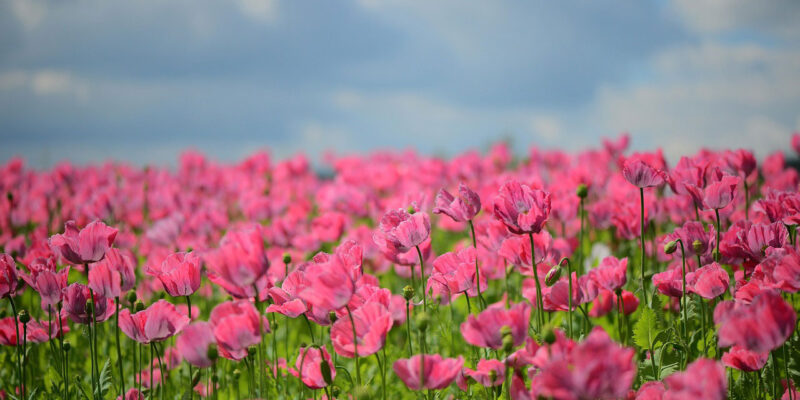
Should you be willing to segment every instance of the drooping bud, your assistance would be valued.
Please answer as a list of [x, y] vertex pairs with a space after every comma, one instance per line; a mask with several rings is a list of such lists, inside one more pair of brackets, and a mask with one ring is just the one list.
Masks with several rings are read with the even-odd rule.
[[673, 240], [668, 242], [664, 245], [664, 252], [667, 254], [671, 254], [675, 252], [677, 248], [677, 244], [678, 244], [677, 240]]
[[333, 380], [329, 363], [325, 360], [323, 359], [320, 365], [320, 371], [322, 376], [324, 380], [327, 385], [331, 385]]
[[555, 284], [559, 279], [561, 275], [561, 269], [559, 265], [556, 265], [551, 268], [546, 275], [545, 279], [545, 283], [547, 287], [549, 287]]
[[195, 370], [192, 377], [192, 385], [193, 387], [197, 385], [199, 383], [201, 376], [201, 370], [197, 369], [199, 370]]
[[577, 186], [576, 193], [579, 198], [583, 199], [587, 197], [588, 195], [588, 187], [584, 184], [582, 183]]
[[415, 292], [414, 288], [409, 285], [406, 285], [403, 289], [403, 296], [405, 300], [411, 300], [413, 297]]
[[513, 349], [514, 345], [514, 340], [512, 336], [504, 336], [502, 339], [502, 347], [504, 352], [508, 353]]
[[233, 372], [234, 377], [237, 378], [241, 375], [241, 371], [237, 368], [238, 369], [234, 369]]

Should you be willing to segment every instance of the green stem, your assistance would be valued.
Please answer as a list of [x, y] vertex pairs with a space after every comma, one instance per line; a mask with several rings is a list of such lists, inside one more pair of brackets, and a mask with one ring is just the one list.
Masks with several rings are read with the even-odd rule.
[[121, 389], [122, 396], [124, 397], [126, 392], [125, 383], [125, 378], [123, 366], [122, 354], [120, 344], [119, 312], [119, 299], [118, 295], [115, 299], [115, 328], [116, 346], [118, 361], [118, 365], [120, 377]]
[[[188, 388], [189, 398], [191, 400], [193, 399], [193, 369], [191, 363], [187, 362], [189, 374], [189, 384]], [[190, 295], [185, 296], [188, 312], [188, 317], [191, 322], [192, 316], [192, 307], [191, 302]]]
[[168, 382], [167, 381], [164, 368], [162, 362], [161, 356], [160, 354], [161, 352], [156, 342], [151, 342], [155, 348], [156, 353], [156, 357], [158, 361], [160, 376], [161, 383], [160, 384], [160, 396], [161, 400], [165, 399], [164, 398], [164, 392]]
[[643, 294], [643, 298], [646, 304], [650, 307], [650, 304], [647, 300], [647, 292], [645, 282], [645, 225], [644, 202], [644, 193], [643, 188], [640, 188], [640, 210], [641, 214], [640, 219], [640, 231], [641, 253], [641, 283]]
[[683, 320], [683, 327], [684, 339], [685, 343], [688, 343], [688, 323], [686, 301], [686, 266], [684, 246], [681, 239], [677, 239], [677, 242], [680, 244], [682, 261], [682, 305], [681, 305]]
[[22, 372], [21, 351], [20, 347], [21, 339], [19, 330], [19, 326], [18, 317], [15, 304], [12, 296], [9, 293], [8, 298], [10, 302], [12, 310], [17, 341], [16, 345], [17, 365], [17, 371], [18, 381], [23, 399], [24, 397], [24, 386], [22, 381], [23, 377]]
[[569, 259], [565, 259], [567, 265], [568, 273], [567, 277], [568, 277], [569, 292], [568, 301], [568, 335], [570, 339], [573, 337], [572, 320], [572, 305], [573, 289], [571, 275], [571, 265]]
[[[150, 342], [150, 385], [149, 389], [148, 394], [149, 399], [152, 400], [154, 396], [153, 397], [153, 393], [154, 395], [153, 370], [154, 350], [154, 342]], [[163, 376], [162, 379], [163, 381]]]
[[356, 368], [357, 384], [360, 389], [361, 383], [360, 364], [358, 351], [357, 338], [357, 334], [355, 322], [350, 309], [349, 306], [345, 306], [349, 316], [351, 324], [353, 335], [354, 343], [353, 341], [354, 349], [354, 353]]
[[[316, 344], [316, 342], [313, 329], [309, 320], [306, 314], [304, 312], [303, 316], [310, 334], [311, 340], [312, 340], [312, 344]], [[287, 356], [288, 358], [288, 354], [287, 352]]]
[[543, 307], [542, 292], [540, 283], [538, 277], [537, 264], [535, 256], [535, 246], [534, 242], [533, 233], [529, 232], [528, 234], [531, 248], [532, 268], [533, 269], [537, 298], [537, 334], [541, 334], [541, 332], [543, 321]]
[[[424, 262], [423, 258], [422, 253], [419, 246], [417, 244], [416, 248], [418, 255], [420, 263], [420, 272], [422, 284], [422, 289], [423, 309], [427, 312], [427, 300], [426, 285], [424, 267]], [[412, 277], [413, 275], [413, 268], [412, 270]], [[476, 255], [476, 261], [477, 259], [477, 253]]]
[[[480, 274], [478, 256], [478, 252], [475, 231], [473, 221], [469, 220], [469, 224], [471, 232], [473, 247], [475, 250], [475, 266], [477, 286], [477, 290], [479, 299], [482, 304], [482, 308], [486, 306], [485, 301], [482, 296], [481, 288], [480, 283]], [[507, 274], [506, 276], [506, 287], [507, 285]]]
[[745, 199], [745, 210], [746, 220], [749, 220], [749, 208], [750, 204], [749, 197], [749, 190], [747, 180], [747, 176], [745, 176], [743, 180], [744, 185]]
[[408, 353], [409, 359], [413, 354], [412, 344], [411, 327], [410, 305], [410, 301], [406, 299], [406, 323], [407, 331]]
[[786, 349], [787, 343], [782, 344], [782, 351], [784, 366], [784, 371], [786, 375], [787, 386], [788, 388], [789, 400], [794, 400], [793, 389], [792, 391], [793, 386], [791, 377], [789, 371], [789, 360], [787, 356]]
[[715, 258], [714, 256], [715, 261], [719, 262], [720, 256], [720, 219], [719, 210], [715, 208], [716, 222], [716, 250]]

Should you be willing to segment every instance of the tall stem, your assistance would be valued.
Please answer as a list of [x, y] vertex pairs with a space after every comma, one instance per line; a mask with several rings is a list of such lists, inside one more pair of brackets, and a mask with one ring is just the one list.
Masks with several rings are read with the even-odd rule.
[[150, 342], [150, 376], [149, 399], [152, 400], [153, 398], [154, 389], [153, 378], [153, 371], [154, 349], [154, 342]]
[[161, 351], [156, 343], [157, 342], [151, 342], [154, 346], [159, 367], [160, 377], [161, 382], [160, 385], [160, 396], [161, 400], [165, 399], [164, 398], [164, 393], [167, 382], [164, 368], [162, 363], [161, 354], [160, 356]]
[[118, 360], [118, 365], [120, 377], [121, 389], [122, 396], [124, 397], [126, 393], [125, 382], [125, 378], [123, 366], [122, 354], [120, 344], [119, 310], [120, 307], [118, 295], [115, 299], [115, 328], [116, 348]]
[[788, 388], [789, 400], [794, 400], [793, 389], [793, 385], [788, 366], [789, 360], [787, 357], [786, 349], [787, 343], [785, 343], [781, 346], [782, 348], [782, 353], [784, 365], [784, 371], [786, 375], [787, 386]]
[[744, 185], [745, 199], [745, 219], [749, 221], [749, 208], [750, 204], [749, 197], [749, 190], [747, 180], [747, 176], [745, 176], [743, 180]]
[[584, 236], [584, 198], [581, 196], [579, 204], [579, 210], [580, 226], [578, 246], [578, 270], [581, 275], [583, 271], [584, 257], [583, 250]]
[[[477, 244], [475, 231], [473, 221], [469, 219], [469, 224], [471, 232], [473, 247], [475, 250], [475, 266], [478, 296], [483, 308], [486, 306], [485, 301], [482, 296], [482, 293], [480, 283], [480, 272], [479, 265]], [[506, 276], [506, 285], [507, 283], [507, 274]]]
[[720, 249], [720, 220], [719, 209], [715, 209], [716, 221], [716, 253], [714, 257], [715, 261], [719, 262], [720, 254], [719, 247]]
[[539, 281], [535, 255], [535, 246], [533, 237], [533, 233], [529, 232], [528, 234], [530, 242], [531, 250], [531, 259], [536, 289], [537, 301], [537, 333], [541, 335], [541, 331], [543, 322], [543, 306], [542, 293], [541, 286]]
[[[193, 398], [193, 371], [192, 364], [187, 362], [189, 374], [189, 388], [188, 386], [189, 399], [192, 400]], [[187, 305], [188, 315], [189, 320], [192, 321], [192, 307], [191, 302], [190, 295], [185, 296]]]
[[409, 359], [413, 354], [412, 344], [411, 327], [410, 305], [410, 301], [406, 299], [406, 321], [407, 331], [408, 353]]
[[345, 306], [346, 309], [351, 322], [351, 324], [353, 335], [354, 354], [356, 366], [357, 383], [360, 389], [361, 385], [360, 363], [359, 358], [357, 340], [357, 334], [355, 322], [350, 309], [349, 306]]
[[644, 193], [643, 188], [640, 188], [640, 211], [641, 215], [640, 222], [640, 231], [641, 253], [641, 285], [643, 294], [643, 298], [648, 307], [651, 306], [647, 299], [647, 292], [645, 284], [645, 225], [644, 202]]
[[12, 296], [9, 293], [8, 298], [11, 305], [13, 315], [15, 330], [17, 343], [16, 344], [17, 366], [18, 383], [20, 388], [20, 393], [22, 394], [22, 398], [26, 398], [24, 393], [25, 389], [22, 380], [23, 375], [22, 374], [21, 351], [20, 347], [21, 339], [19, 330], [19, 326], [18, 317], [15, 304]]
[[682, 261], [682, 298], [681, 296], [682, 303], [681, 307], [682, 311], [683, 321], [683, 325], [684, 341], [688, 344], [688, 335], [687, 326], [688, 322], [686, 304], [686, 265], [684, 247], [682, 240], [678, 238], [677, 242], [680, 244]]
[[[416, 249], [418, 254], [420, 265], [420, 272], [422, 283], [422, 289], [423, 309], [427, 312], [427, 301], [426, 284], [424, 268], [424, 262], [422, 253], [419, 246], [417, 244]], [[476, 261], [477, 259], [477, 253], [476, 255]], [[413, 269], [412, 271], [412, 277], [413, 275]]]
[[571, 265], [569, 259], [565, 259], [567, 265], [568, 273], [567, 277], [568, 277], [569, 292], [568, 301], [568, 335], [570, 339], [573, 337], [572, 320], [572, 307], [573, 309], [572, 303], [573, 291], [571, 271]]

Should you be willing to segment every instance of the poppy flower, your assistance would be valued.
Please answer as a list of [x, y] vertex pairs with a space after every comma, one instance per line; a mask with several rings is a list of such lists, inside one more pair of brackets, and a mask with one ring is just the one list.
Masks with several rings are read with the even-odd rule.
[[66, 287], [68, 282], [69, 266], [68, 266], [57, 272], [53, 257], [48, 258], [38, 258], [28, 265], [29, 273], [27, 274], [23, 273], [19, 275], [24, 281], [40, 295], [41, 303], [42, 308], [54, 307], [61, 302], [62, 296], [62, 292]]
[[2, 253], [0, 256], [0, 298], [15, 294], [18, 283], [18, 275], [14, 259], [9, 254]]
[[463, 222], [471, 220], [477, 215], [481, 208], [481, 201], [479, 195], [473, 191], [463, 183], [459, 183], [458, 196], [457, 198], [443, 188], [438, 193], [435, 199], [435, 206], [432, 213], [439, 214], [445, 214], [457, 222]]
[[109, 298], [115, 298], [132, 289], [135, 283], [135, 265], [131, 256], [117, 249], [112, 248], [107, 251], [105, 257], [100, 261], [92, 264], [89, 271], [89, 285], [95, 292]]
[[697, 294], [704, 298], [709, 299], [715, 298], [726, 292], [729, 286], [730, 278], [728, 274], [718, 263], [715, 262], [691, 272], [687, 272], [686, 279], [687, 291]]
[[510, 231], [516, 234], [531, 233], [539, 233], [550, 215], [551, 205], [550, 193], [542, 190], [535, 190], [517, 181], [510, 181], [502, 185], [494, 202], [494, 214], [496, 218], [503, 222]]
[[[86, 306], [90, 301], [91, 297], [90, 287], [79, 283], [73, 283], [66, 287], [62, 293], [64, 305], [63, 312], [66, 313], [73, 322], [83, 324], [89, 324], [91, 321], [90, 315], [87, 313]], [[98, 293], [94, 293], [94, 318], [98, 323], [107, 320], [114, 312], [114, 300], [105, 297]]]
[[[294, 369], [290, 369], [290, 373], [294, 376], [300, 378], [305, 385], [312, 389], [322, 389], [332, 383], [336, 376], [336, 370], [330, 355], [325, 347], [315, 347], [307, 348], [301, 347], [296, 361]], [[327, 363], [327, 371], [323, 372], [322, 362]]]
[[79, 231], [74, 221], [66, 221], [64, 233], [51, 236], [49, 242], [51, 247], [60, 254], [63, 259], [69, 263], [77, 265], [96, 262], [102, 260], [105, 256], [106, 251], [112, 246], [119, 230], [109, 227], [99, 220], [95, 220]]
[[506, 368], [504, 363], [500, 361], [491, 359], [480, 359], [477, 364], [477, 368], [474, 370], [468, 368], [464, 368], [463, 373], [465, 376], [477, 382], [484, 387], [492, 387], [502, 385], [505, 380], [505, 372]]
[[769, 352], [754, 352], [734, 344], [729, 351], [722, 355], [721, 361], [725, 366], [747, 372], [758, 371], [764, 367], [769, 356]]
[[427, 213], [421, 212], [410, 214], [407, 210], [401, 209], [388, 211], [381, 219], [378, 228], [373, 236], [375, 242], [379, 247], [386, 248], [388, 252], [404, 253], [421, 244], [429, 237], [431, 229], [429, 217]]
[[356, 282], [361, 273], [362, 263], [362, 254], [361, 247], [354, 242], [348, 241], [338, 247], [333, 254], [320, 253], [315, 256], [312, 263], [306, 266], [303, 277], [308, 283], [301, 287], [297, 296], [320, 311], [325, 313], [337, 310], [347, 305], [350, 301], [357, 288]]
[[714, 209], [718, 210], [726, 207], [734, 200], [739, 182], [740, 182], [740, 178], [733, 176], [723, 176], [720, 180], [707, 185], [703, 192], [703, 203], [706, 209]]
[[691, 363], [685, 371], [674, 373], [663, 380], [668, 388], [663, 397], [664, 400], [695, 399], [722, 400], [727, 398], [727, 379], [723, 365], [713, 360], [702, 358]]
[[[455, 252], [448, 252], [436, 258], [433, 263], [434, 271], [430, 279], [442, 279], [446, 284], [450, 292], [455, 293], [467, 292], [470, 297], [474, 297], [478, 295], [477, 289], [476, 272], [476, 250], [472, 247], [467, 247]], [[487, 285], [485, 274], [481, 274], [481, 281], [480, 286], [485, 288]]]
[[188, 317], [178, 311], [174, 305], [162, 299], [143, 310], [133, 314], [127, 308], [122, 310], [119, 314], [119, 327], [128, 337], [137, 342], [144, 344], [162, 341], [181, 332], [190, 321]]
[[466, 322], [461, 324], [460, 330], [466, 342], [475, 346], [496, 349], [502, 348], [502, 327], [506, 326], [510, 328], [511, 335], [515, 346], [522, 344], [527, 336], [527, 332], [530, 318], [530, 305], [524, 302], [513, 305], [508, 309], [505, 308], [504, 303], [500, 302], [489, 306], [477, 316], [469, 315]]
[[662, 185], [665, 181], [665, 173], [651, 166], [638, 158], [629, 158], [624, 164], [622, 171], [623, 176], [626, 181], [639, 188], [653, 187]]
[[194, 366], [201, 368], [205, 368], [209, 367], [213, 364], [212, 360], [208, 358], [208, 348], [216, 344], [215, 338], [210, 323], [203, 321], [198, 321], [186, 326], [176, 340], [176, 348], [181, 357]]
[[587, 274], [589, 278], [594, 280], [598, 287], [611, 291], [614, 291], [623, 287], [627, 281], [627, 269], [628, 259], [624, 258], [621, 260], [609, 255], [601, 261], [598, 266], [590, 270]]
[[720, 347], [726, 347], [732, 345], [737, 345], [748, 350], [761, 353], [770, 351], [781, 346], [794, 331], [797, 315], [794, 310], [776, 291], [767, 289], [757, 294], [749, 305], [739, 301], [724, 301], [718, 304], [714, 311], [714, 322], [719, 325], [718, 334]]
[[266, 276], [269, 266], [269, 262], [264, 247], [260, 226], [253, 225], [245, 228], [228, 231], [222, 239], [219, 248], [206, 254], [205, 258], [209, 280], [218, 285], [237, 298], [246, 298], [258, 296], [261, 288], [257, 288], [257, 282]]
[[438, 354], [427, 354], [423, 355], [416, 355], [406, 359], [399, 359], [393, 363], [393, 369], [395, 373], [410, 390], [421, 390], [425, 389], [436, 390], [444, 389], [452, 383], [461, 372], [464, 361], [462, 356], [455, 358], [443, 358]]
[[126, 392], [124, 398], [123, 396], [119, 396], [118, 395], [117, 400], [145, 400], [145, 398], [143, 394], [139, 392], [137, 388], [131, 388]]
[[171, 296], [178, 297], [188, 296], [194, 293], [199, 287], [201, 283], [200, 268], [201, 270], [201, 259], [192, 252], [181, 252], [171, 254], [160, 263], [155, 263], [148, 266], [146, 273], [159, 279], [163, 286], [165, 291]]
[[261, 341], [261, 332], [269, 329], [266, 320], [260, 318], [258, 311], [251, 302], [243, 300], [229, 301], [218, 304], [212, 311], [209, 318], [209, 323], [211, 324], [214, 336], [219, 346], [220, 354], [224, 357], [235, 360], [240, 360], [247, 356], [247, 349]]
[[[331, 328], [331, 341], [336, 352], [340, 355], [350, 358], [355, 357], [356, 348], [360, 357], [365, 357], [373, 354], [382, 349], [385, 344], [386, 337], [393, 324], [392, 314], [382, 304], [373, 302], [366, 304], [352, 312], [352, 322], [349, 316], [338, 319]], [[353, 324], [355, 324], [355, 339], [353, 331]], [[357, 346], [353, 343], [357, 337]]]

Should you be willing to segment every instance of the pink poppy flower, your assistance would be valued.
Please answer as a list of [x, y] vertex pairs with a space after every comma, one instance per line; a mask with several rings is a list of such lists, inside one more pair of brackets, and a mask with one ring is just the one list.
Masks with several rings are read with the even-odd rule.
[[653, 187], [662, 185], [665, 181], [665, 173], [651, 166], [638, 158], [629, 158], [624, 164], [622, 171], [623, 176], [626, 181], [639, 188]]
[[716, 210], [724, 208], [732, 202], [735, 197], [740, 178], [733, 176], [723, 176], [720, 180], [707, 185], [703, 192], [703, 203], [706, 209], [716, 209]]
[[107, 250], [112, 246], [119, 230], [107, 226], [102, 221], [93, 221], [81, 230], [78, 229], [74, 221], [68, 221], [65, 225], [65, 233], [51, 236], [49, 242], [51, 247], [61, 255], [64, 260], [72, 264], [81, 264], [97, 262], [103, 259]]
[[[352, 312], [353, 320], [348, 317], [339, 318], [331, 328], [331, 341], [337, 354], [349, 358], [355, 357], [355, 346], [360, 357], [365, 357], [373, 354], [380, 350], [385, 344], [386, 337], [393, 324], [392, 314], [381, 303], [368, 303]], [[357, 340], [357, 347], [354, 342], [352, 321], [354, 321]]]
[[403, 209], [388, 211], [381, 219], [378, 228], [373, 237], [376, 244], [383, 249], [384, 248], [397, 253], [404, 253], [423, 243], [430, 236], [430, 220], [428, 214], [423, 212], [419, 212], [412, 214]]
[[21, 344], [18, 340], [17, 333], [17, 327], [19, 328], [19, 332], [23, 332], [23, 327], [22, 323], [18, 323], [15, 328], [15, 321], [14, 317], [6, 317], [1, 319], [0, 320], [0, 344], [7, 346], [17, 346]]
[[171, 296], [176, 297], [188, 296], [194, 293], [199, 287], [201, 283], [200, 268], [201, 270], [201, 259], [193, 253], [180, 252], [171, 254], [166, 258], [160, 264], [156, 263], [149, 265], [146, 270], [147, 274], [155, 277], [159, 279], [163, 286], [165, 291]]
[[730, 278], [728, 274], [718, 263], [714, 262], [692, 272], [688, 272], [686, 278], [687, 291], [697, 294], [704, 298], [709, 299], [715, 298], [726, 292], [729, 286]]
[[[506, 368], [503, 362], [492, 359], [480, 359], [477, 364], [477, 368], [474, 370], [468, 368], [464, 368], [463, 373], [466, 376], [477, 382], [484, 387], [492, 387], [502, 385], [505, 380], [505, 370]], [[494, 372], [494, 378], [493, 380], [490, 373]]]
[[724, 367], [719, 363], [709, 359], [701, 358], [691, 363], [685, 371], [674, 373], [664, 379], [668, 389], [664, 394], [663, 400], [695, 399], [722, 400], [727, 398], [727, 381]]
[[271, 313], [276, 312], [291, 318], [295, 318], [304, 313], [308, 310], [305, 301], [296, 296], [302, 287], [309, 285], [309, 283], [304, 277], [304, 272], [298, 269], [290, 273], [286, 279], [282, 282], [281, 287], [271, 287], [268, 291], [273, 303], [266, 308], [266, 313]]
[[109, 298], [115, 298], [132, 289], [135, 284], [135, 264], [130, 256], [117, 249], [112, 248], [107, 251], [105, 256], [102, 260], [91, 265], [89, 272], [89, 285], [95, 292]]
[[[634, 399], [637, 400], [662, 400], [663, 396], [666, 391], [666, 389], [663, 383], [659, 381], [648, 381], [643, 384], [636, 393]], [[630, 399], [630, 395], [628, 398]]]
[[176, 307], [172, 304], [163, 299], [156, 302], [144, 310], [131, 314], [127, 308], [122, 310], [119, 315], [119, 327], [125, 334], [133, 340], [144, 344], [161, 341], [180, 333], [185, 326], [190, 322], [189, 318], [177, 311]]
[[143, 394], [139, 392], [136, 388], [130, 388], [126, 393], [124, 397], [123, 396], [119, 396], [118, 395], [117, 400], [145, 400], [145, 398]]
[[477, 215], [481, 208], [481, 201], [479, 195], [466, 186], [464, 183], [460, 183], [458, 190], [458, 197], [455, 197], [443, 188], [439, 191], [435, 199], [435, 207], [432, 213], [439, 214], [445, 214], [457, 222], [463, 222], [471, 220]]
[[796, 153], [800, 154], [800, 133], [796, 132], [792, 134], [791, 141], [791, 145], [793, 149], [794, 149]]
[[[86, 310], [86, 305], [90, 302], [91, 294], [89, 287], [78, 283], [73, 283], [63, 289], [62, 298], [64, 305], [63, 312], [65, 312], [74, 323], [87, 324], [91, 322], [90, 317]], [[101, 294], [94, 293], [95, 314], [94, 319], [99, 322], [106, 321], [114, 312], [114, 300], [102, 296]]]
[[628, 393], [636, 373], [636, 366], [633, 358], [635, 354], [634, 349], [621, 347], [609, 338], [605, 331], [596, 326], [585, 340], [571, 348], [543, 348], [538, 352], [549, 355], [547, 359], [540, 361], [540, 373], [532, 378], [531, 386], [537, 397], [547, 397], [561, 399], [583, 399], [622, 398]]
[[[607, 314], [612, 310], [619, 310], [619, 305], [616, 293], [606, 290], [601, 290], [597, 298], [594, 300], [592, 308], [587, 315], [594, 318], [601, 317]], [[640, 300], [631, 292], [624, 290], [622, 292], [622, 310], [625, 315], [629, 315], [636, 311], [640, 302]]]
[[[433, 262], [434, 272], [429, 279], [443, 279], [451, 293], [461, 293], [466, 292], [470, 297], [474, 297], [478, 295], [477, 289], [476, 270], [476, 253], [474, 247], [466, 247], [456, 252], [449, 252], [440, 256]], [[480, 287], [487, 287], [487, 282], [484, 274], [482, 273]]]
[[714, 311], [714, 321], [718, 326], [719, 346], [726, 347], [734, 344], [751, 351], [760, 352], [768, 352], [782, 345], [794, 331], [797, 316], [793, 308], [774, 290], [764, 290], [756, 295], [750, 304], [745, 304], [739, 301], [724, 301], [718, 304]]
[[325, 347], [315, 347], [307, 348], [301, 347], [296, 361], [294, 369], [290, 369], [290, 373], [294, 376], [300, 378], [303, 383], [308, 387], [312, 389], [321, 389], [329, 385], [322, 371], [322, 362], [328, 363], [329, 375], [327, 378], [332, 383], [336, 376], [336, 370], [330, 355]]
[[627, 269], [628, 259], [624, 258], [621, 260], [609, 255], [601, 261], [598, 266], [590, 270], [587, 275], [596, 282], [597, 286], [610, 291], [614, 291], [624, 286], [627, 281]]
[[208, 358], [208, 351], [209, 347], [214, 346], [216, 343], [211, 324], [204, 321], [199, 321], [186, 326], [176, 340], [176, 348], [181, 357], [194, 366], [201, 368], [205, 368], [210, 367], [214, 362]]
[[502, 348], [502, 327], [506, 326], [510, 328], [512, 338], [515, 346], [522, 344], [527, 336], [528, 325], [530, 318], [530, 305], [524, 302], [513, 305], [507, 310], [504, 306], [504, 301], [489, 306], [477, 316], [469, 315], [466, 322], [461, 324], [460, 330], [466, 342], [475, 346], [496, 349]]
[[219, 248], [208, 253], [205, 257], [209, 280], [220, 286], [233, 296], [237, 298], [247, 298], [259, 295], [256, 288], [258, 281], [266, 276], [269, 266], [269, 261], [266, 255], [260, 227], [254, 224], [243, 229], [228, 231], [220, 242]]
[[54, 307], [61, 302], [62, 292], [66, 287], [69, 271], [69, 267], [65, 267], [60, 271], [56, 271], [56, 266], [52, 257], [47, 258], [38, 258], [28, 265], [30, 272], [29, 274], [21, 274], [20, 277], [32, 288], [40, 295], [41, 303], [42, 308], [46, 310], [48, 306]]
[[727, 353], [723, 354], [721, 359], [723, 364], [728, 367], [737, 369], [742, 371], [749, 372], [757, 371], [763, 368], [769, 356], [769, 352], [754, 352], [734, 344]]
[[[443, 389], [450, 385], [461, 372], [464, 361], [462, 356], [455, 358], [443, 358], [438, 354], [415, 355], [408, 359], [399, 359], [393, 363], [393, 369], [395, 373], [410, 390], [421, 390], [425, 389], [436, 390]], [[424, 376], [420, 375], [424, 372]]]
[[326, 313], [337, 310], [347, 305], [350, 301], [357, 288], [355, 283], [361, 274], [362, 264], [362, 248], [353, 241], [348, 241], [337, 247], [334, 254], [319, 253], [315, 256], [313, 262], [306, 267], [302, 277], [308, 282], [301, 287], [297, 296], [312, 306], [320, 312]]
[[265, 320], [261, 319], [259, 314], [254, 305], [248, 301], [239, 300], [221, 303], [214, 308], [210, 314], [209, 321], [212, 327], [214, 336], [219, 346], [220, 354], [224, 357], [235, 360], [240, 360], [247, 356], [247, 349], [261, 341], [261, 332], [269, 329]]
[[537, 233], [541, 231], [549, 216], [551, 208], [551, 198], [548, 192], [541, 190], [533, 190], [528, 186], [515, 181], [509, 181], [502, 186], [494, 202], [494, 214], [496, 218], [503, 222], [510, 231], [516, 234], [531, 233]]
[[16, 293], [18, 282], [18, 275], [14, 259], [9, 254], [2, 253], [0, 256], [0, 298], [13, 295]]

